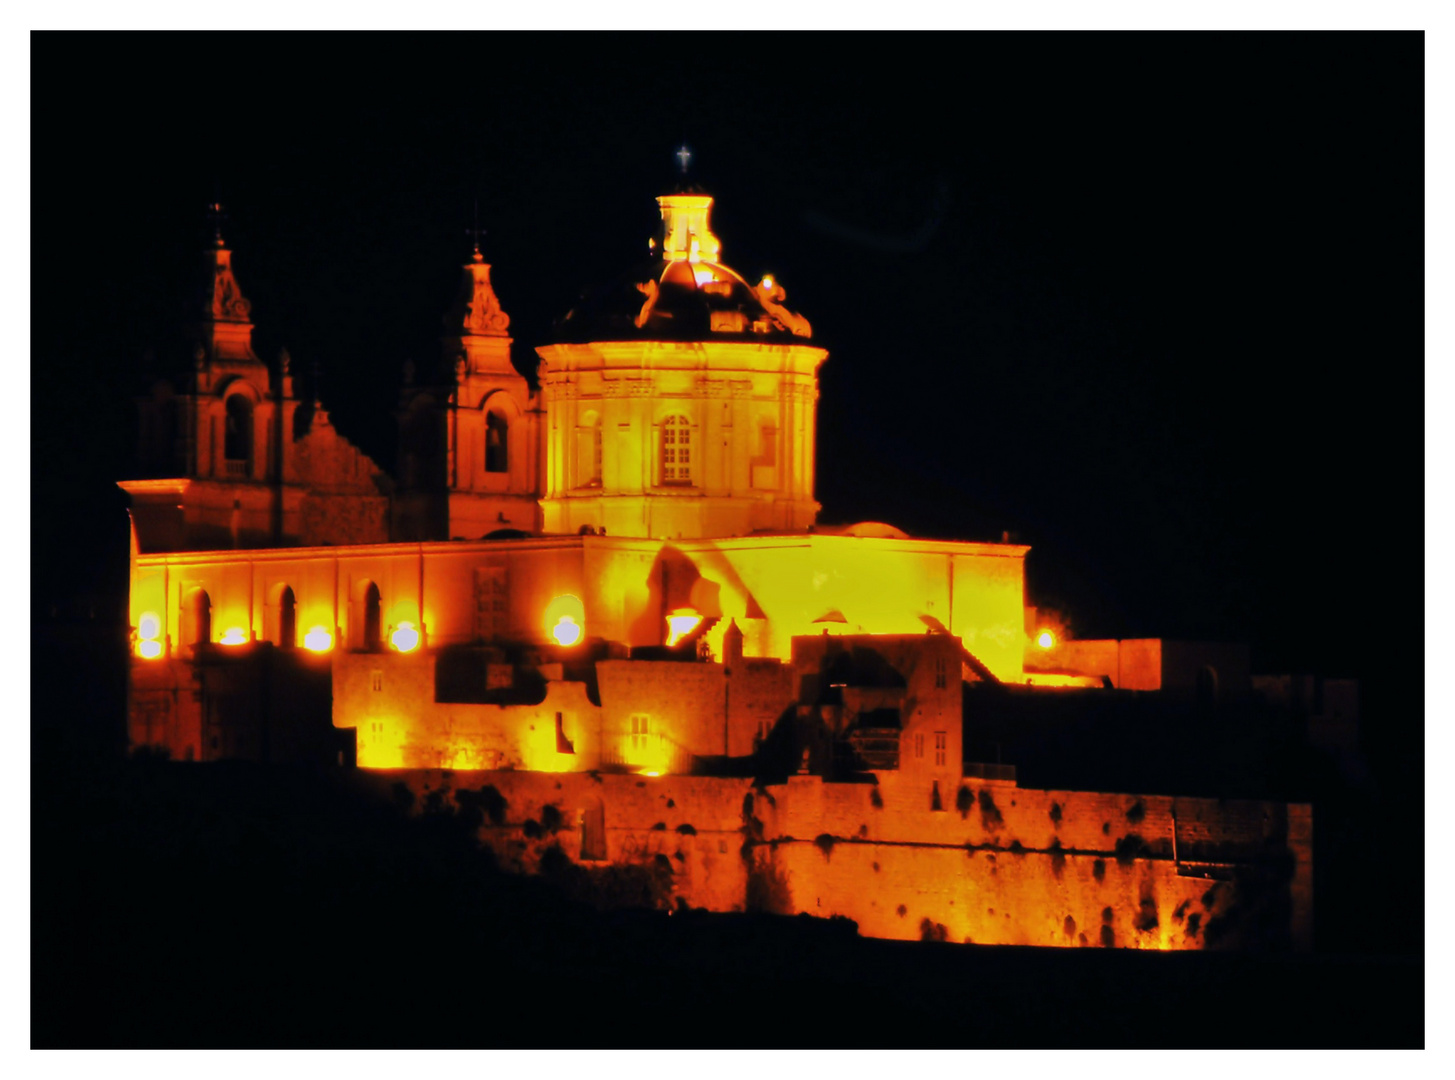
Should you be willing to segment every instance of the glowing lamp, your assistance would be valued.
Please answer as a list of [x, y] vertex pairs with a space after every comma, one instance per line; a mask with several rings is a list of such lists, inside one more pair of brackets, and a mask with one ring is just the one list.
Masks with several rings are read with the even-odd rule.
[[561, 646], [570, 646], [576, 644], [582, 637], [582, 627], [569, 615], [561, 615], [551, 631], [553, 639]]
[[677, 609], [667, 616], [669, 631], [667, 646], [673, 646], [692, 633], [701, 621], [701, 616], [696, 612], [690, 609]]
[[420, 637], [419, 633], [410, 622], [401, 622], [391, 635], [390, 640], [393, 647], [400, 652], [410, 652], [417, 648], [420, 642]]
[[1049, 649], [1053, 647], [1055, 643], [1055, 638], [1051, 631], [1047, 630], [1041, 630], [1036, 639], [1037, 645], [1043, 649]]
[[658, 777], [662, 774], [660, 772], [655, 770], [647, 771], [644, 770], [640, 775], [647, 777]]
[[321, 626], [315, 626], [306, 633], [303, 640], [305, 648], [316, 653], [328, 652], [333, 646], [333, 636], [328, 630]]
[[765, 291], [771, 293], [774, 288], [774, 278], [770, 275], [765, 275], [762, 279], [760, 287]]
[[160, 638], [161, 625], [159, 616], [151, 611], [141, 615], [138, 625], [138, 637], [146, 642]]
[[219, 640], [220, 644], [228, 646], [234, 646], [246, 644], [248, 639], [246, 633], [242, 628], [236, 627], [231, 627], [226, 630]]
[[544, 625], [547, 633], [552, 640], [563, 647], [577, 644], [584, 638], [585, 628], [585, 615], [583, 602], [576, 596], [569, 593], [555, 596], [546, 607], [544, 614]]
[[162, 645], [158, 640], [144, 640], [139, 643], [137, 650], [139, 655], [145, 659], [155, 659], [161, 656], [163, 650]]

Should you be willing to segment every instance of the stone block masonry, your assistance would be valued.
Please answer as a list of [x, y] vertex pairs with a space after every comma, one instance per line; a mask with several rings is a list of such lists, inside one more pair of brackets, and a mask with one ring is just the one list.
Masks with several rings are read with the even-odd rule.
[[574, 862], [670, 869], [671, 900], [714, 911], [759, 910], [852, 918], [864, 936], [993, 944], [1164, 949], [1311, 948], [1312, 821], [1308, 806], [1100, 793], [1043, 791], [972, 780], [943, 795], [937, 811], [922, 783], [890, 773], [878, 774], [878, 784], [826, 784], [816, 777], [793, 777], [786, 784], [755, 788], [749, 779], [614, 774], [401, 770], [370, 773], [372, 784], [405, 783], [418, 799], [456, 805], [462, 792], [482, 793], [495, 812], [481, 826], [481, 839], [507, 868], [529, 874], [553, 846]]

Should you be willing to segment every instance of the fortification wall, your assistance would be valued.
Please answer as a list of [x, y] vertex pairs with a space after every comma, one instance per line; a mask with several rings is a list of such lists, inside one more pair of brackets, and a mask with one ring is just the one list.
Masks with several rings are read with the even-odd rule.
[[886, 772], [878, 785], [823, 784], [813, 777], [796, 778], [755, 798], [754, 814], [762, 823], [764, 846], [755, 853], [759, 887], [785, 910], [851, 917], [869, 937], [940, 939], [1000, 944], [1097, 945], [1168, 949], [1251, 943], [1311, 945], [1311, 819], [1307, 806], [1027, 789], [971, 780], [943, 801], [944, 811], [930, 811], [927, 785]]
[[[1015, 944], [1173, 949], [1247, 945], [1309, 947], [1311, 920], [1311, 819], [1307, 806], [1020, 789], [1012, 785], [970, 781], [944, 799], [944, 811], [930, 810], [926, 784], [885, 773], [878, 784], [826, 784], [812, 776], [756, 790], [749, 779], [511, 772], [404, 771], [375, 774], [379, 783], [402, 782], [422, 798], [478, 802], [478, 792], [494, 789], [498, 816], [483, 823], [480, 837], [513, 871], [534, 872], [551, 846], [578, 862], [591, 841], [593, 813], [604, 830], [604, 843], [591, 861], [655, 869], [669, 879], [671, 895], [689, 905], [723, 912], [750, 909], [853, 918], [865, 936]], [[1197, 862], [1173, 859], [1174, 842], [1201, 855]]]

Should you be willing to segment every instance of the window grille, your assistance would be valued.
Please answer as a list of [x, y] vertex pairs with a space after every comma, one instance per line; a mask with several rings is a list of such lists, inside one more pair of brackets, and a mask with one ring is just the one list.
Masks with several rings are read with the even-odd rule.
[[667, 484], [686, 484], [691, 482], [691, 430], [686, 417], [678, 415], [665, 418], [662, 427], [662, 483]]

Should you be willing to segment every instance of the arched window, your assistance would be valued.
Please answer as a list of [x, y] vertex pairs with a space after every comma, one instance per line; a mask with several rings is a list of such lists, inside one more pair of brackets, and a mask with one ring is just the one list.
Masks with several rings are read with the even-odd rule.
[[199, 588], [192, 591], [184, 601], [182, 609], [181, 628], [181, 643], [185, 648], [194, 649], [199, 645], [204, 645], [211, 642], [211, 609], [210, 598], [204, 589]]
[[486, 417], [485, 467], [487, 472], [503, 473], [508, 471], [508, 425], [504, 417], [492, 411]]
[[245, 473], [250, 471], [252, 452], [252, 405], [244, 395], [235, 394], [227, 398], [224, 439], [224, 456], [228, 465], [228, 473]]
[[674, 415], [666, 418], [662, 424], [662, 484], [691, 484], [691, 429], [686, 416]]
[[378, 650], [382, 644], [381, 619], [381, 599], [379, 590], [376, 584], [370, 582], [364, 596], [364, 611], [362, 647], [367, 650]]
[[293, 648], [297, 645], [296, 626], [296, 602], [294, 593], [291, 587], [285, 586], [280, 598], [279, 607], [279, 636], [278, 643], [281, 648]]

